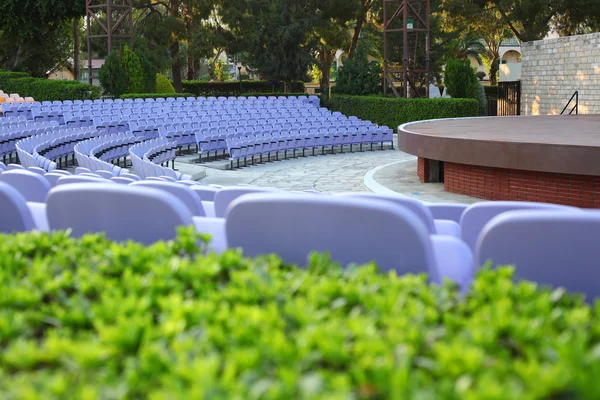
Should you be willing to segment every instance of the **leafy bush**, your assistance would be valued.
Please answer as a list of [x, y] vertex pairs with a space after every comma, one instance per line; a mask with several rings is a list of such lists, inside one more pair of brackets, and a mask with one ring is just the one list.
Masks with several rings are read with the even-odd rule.
[[379, 64], [375, 61], [369, 62], [367, 53], [361, 44], [359, 45], [352, 59], [346, 59], [343, 66], [339, 69], [336, 82], [336, 86], [332, 89], [334, 93], [353, 95], [366, 95], [377, 94], [382, 91], [382, 70]]
[[156, 93], [156, 79], [157, 69], [153, 63], [144, 55], [140, 52], [136, 52], [140, 60], [141, 65], [143, 74], [143, 90], [147, 93]]
[[193, 230], [183, 230], [177, 241], [147, 246], [132, 243], [116, 244], [94, 235], [75, 240], [62, 233], [32, 233], [0, 237], [0, 346], [0, 391], [5, 399], [148, 399], [304, 399], [596, 399], [600, 397], [598, 352], [600, 337], [599, 306], [591, 309], [579, 297], [535, 287], [531, 282], [512, 283], [511, 269], [481, 270], [466, 298], [451, 284], [442, 287], [428, 286], [425, 276], [397, 276], [394, 272], [378, 273], [374, 265], [342, 269], [323, 256], [313, 255], [306, 270], [287, 265], [274, 255], [251, 260], [232, 250], [220, 255], [199, 255]]
[[52, 80], [30, 77], [24, 73], [0, 72], [0, 89], [8, 93], [17, 93], [23, 97], [32, 97], [37, 101], [72, 100], [95, 99], [99, 98], [99, 90], [95, 86], [80, 83], [76, 81], [62, 80]]
[[377, 124], [395, 128], [402, 124], [413, 121], [443, 118], [470, 117], [479, 115], [479, 106], [476, 99], [449, 99], [439, 98], [435, 99], [419, 98], [390, 98], [375, 96], [359, 96], [333, 95], [327, 105], [330, 110], [342, 112], [345, 116], [355, 116], [361, 119], [371, 121]]
[[478, 81], [474, 70], [471, 65], [469, 60], [464, 61], [456, 60], [452, 60], [447, 63], [444, 75], [444, 84], [450, 96], [454, 98], [469, 98], [478, 99]]
[[134, 93], [132, 94], [125, 94], [119, 97], [122, 99], [130, 99], [143, 98], [141, 99], [151, 98], [155, 99], [160, 98], [177, 98], [181, 97], [185, 98], [190, 97], [196, 97], [192, 94], [188, 93]]
[[121, 61], [121, 56], [119, 50], [113, 50], [106, 58], [104, 63], [99, 72], [99, 80], [103, 88], [105, 93], [117, 97], [127, 92], [127, 88], [128, 82], [123, 65]]
[[156, 73], [156, 91], [159, 93], [167, 94], [172, 93], [176, 93], [175, 89], [172, 83], [164, 75]]
[[227, 65], [222, 61], [218, 61], [215, 65], [215, 74], [217, 81], [222, 82], [228, 81], [232, 79], [232, 76], [229, 70]]
[[[240, 93], [240, 82], [220, 82], [198, 81], [183, 81], [182, 84], [184, 92], [192, 93], [197, 96], [238, 96]], [[264, 94], [279, 93], [285, 92], [284, 86], [284, 82], [260, 81], [243, 81], [242, 86], [244, 93], [260, 93]], [[292, 92], [297, 93], [304, 91], [304, 82], [292, 82]]]
[[126, 44], [125, 44], [121, 58], [122, 67], [126, 77], [127, 85], [126, 93], [136, 93], [144, 91], [144, 76], [140, 59]]
[[498, 97], [498, 86], [484, 86], [485, 94], [486, 94], [486, 98], [491, 99], [497, 99]]

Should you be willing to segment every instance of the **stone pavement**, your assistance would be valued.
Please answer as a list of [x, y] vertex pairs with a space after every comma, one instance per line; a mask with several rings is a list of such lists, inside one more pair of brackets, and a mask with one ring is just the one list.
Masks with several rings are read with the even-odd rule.
[[326, 193], [355, 192], [374, 192], [384, 194], [400, 194], [419, 199], [425, 202], [459, 202], [472, 203], [477, 199], [445, 192], [442, 184], [420, 184], [416, 174], [416, 157], [388, 147], [384, 150], [380, 150], [301, 157], [260, 164], [232, 170], [222, 170], [223, 161], [205, 164], [192, 164], [188, 162], [194, 157], [183, 157], [176, 162], [176, 167], [183, 172], [195, 176], [207, 175], [199, 181], [203, 184], [214, 184], [225, 185], [248, 184], [265, 187], [273, 187], [292, 191], [315, 190]]

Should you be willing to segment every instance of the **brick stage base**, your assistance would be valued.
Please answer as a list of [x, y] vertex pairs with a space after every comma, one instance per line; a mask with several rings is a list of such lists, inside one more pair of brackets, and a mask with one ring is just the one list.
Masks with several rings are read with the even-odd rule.
[[[446, 162], [443, 167], [444, 183], [445, 190], [454, 193], [490, 200], [507, 200], [543, 202], [589, 208], [600, 208], [600, 177], [581, 175], [539, 172], [468, 165]], [[418, 158], [418, 174], [421, 182], [427, 182], [429, 174], [428, 159]]]

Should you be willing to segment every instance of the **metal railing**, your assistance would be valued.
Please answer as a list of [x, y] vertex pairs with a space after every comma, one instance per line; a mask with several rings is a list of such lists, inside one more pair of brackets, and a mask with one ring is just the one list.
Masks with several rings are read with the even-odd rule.
[[574, 111], [577, 116], [578, 114], [578, 110], [579, 94], [576, 90], [564, 108], [561, 113], [562, 116], [569, 107], [573, 101], [574, 100], [575, 100], [575, 104], [571, 109], [568, 115], [572, 115]]

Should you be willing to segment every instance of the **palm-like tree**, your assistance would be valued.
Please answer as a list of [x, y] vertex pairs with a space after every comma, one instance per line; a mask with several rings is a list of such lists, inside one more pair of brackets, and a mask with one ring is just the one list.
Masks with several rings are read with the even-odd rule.
[[464, 61], [469, 58], [475, 59], [479, 65], [483, 65], [482, 56], [486, 55], [487, 49], [481, 38], [477, 33], [471, 31], [462, 35], [456, 40], [449, 43], [446, 54], [449, 59], [458, 59]]

